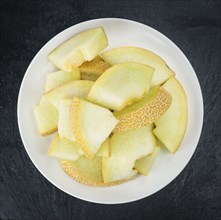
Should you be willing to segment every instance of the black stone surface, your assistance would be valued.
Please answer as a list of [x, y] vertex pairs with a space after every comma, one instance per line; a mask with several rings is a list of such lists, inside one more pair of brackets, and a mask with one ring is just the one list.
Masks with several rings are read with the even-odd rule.
[[[165, 219], [176, 220], [185, 219], [216, 220], [221, 219], [221, 97], [221, 4], [221, 0], [193, 0], [189, 1], [167, 0], [136, 1], [126, 0], [110, 1], [98, 0], [77, 1], [41, 0], [0, 0], [0, 7], [0, 91], [0, 136], [1, 140], [0, 153], [0, 219], [27, 220], [32, 219], [36, 220], [77, 219], [154, 219], [161, 220]], [[19, 88], [26, 69], [34, 56], [43, 45], [55, 35], [68, 27], [83, 21], [100, 17], [118, 17], [132, 19], [148, 25], [158, 30], [167, 36], [178, 45], [191, 62], [198, 76], [203, 92], [205, 110], [204, 125], [200, 141], [193, 157], [182, 173], [169, 185], [154, 195], [136, 202], [120, 205], [102, 205], [85, 202], [70, 196], [59, 190], [44, 178], [37, 170], [29, 158], [22, 144], [17, 126], [16, 107]]]

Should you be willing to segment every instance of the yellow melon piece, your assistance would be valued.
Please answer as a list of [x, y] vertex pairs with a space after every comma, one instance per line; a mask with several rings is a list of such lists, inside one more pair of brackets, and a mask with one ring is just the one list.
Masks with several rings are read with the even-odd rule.
[[102, 107], [75, 97], [73, 97], [72, 112], [73, 121], [72, 119], [73, 132], [76, 140], [79, 145], [87, 158], [93, 158], [93, 157], [110, 134], [118, 122], [118, 121], [109, 110]]
[[144, 98], [138, 102], [137, 102], [132, 105], [128, 106], [121, 111], [115, 112], [114, 111], [114, 115], [118, 118], [119, 122], [115, 128], [113, 132], [121, 132], [129, 130], [131, 130], [142, 127], [152, 123], [162, 116], [166, 111], [169, 107], [172, 101], [172, 97], [171, 96], [166, 90], [159, 86], [154, 86], [156, 87], [152, 87]]
[[146, 65], [137, 63], [125, 63], [121, 64], [115, 65], [104, 72], [97, 80], [92, 87], [88, 95], [87, 99], [90, 101], [113, 110], [120, 111], [126, 106], [131, 104], [136, 101], [142, 99], [144, 95], [148, 92], [153, 75], [154, 69]]
[[74, 161], [61, 161], [61, 166], [66, 173], [71, 177], [77, 181], [84, 184], [92, 186], [111, 186], [123, 183], [130, 180], [135, 178], [137, 173], [135, 170], [130, 177], [129, 179], [108, 183], [104, 183], [102, 173], [102, 157], [98, 157], [96, 156], [92, 159], [90, 160], [83, 156], [84, 157], [81, 157], [77, 160], [73, 162]]
[[45, 89], [45, 92], [51, 91], [50, 90], [62, 85], [63, 84], [67, 83], [74, 80], [80, 80], [80, 72], [78, 68], [75, 68], [72, 72], [68, 73], [68, 72], [61, 71], [57, 71], [52, 73], [47, 74]]
[[104, 72], [109, 68], [112, 66], [108, 64], [99, 56], [98, 56], [93, 59], [94, 60], [84, 62], [79, 68], [81, 73], [81, 79], [86, 80], [96, 81], [101, 75]]
[[109, 136], [103, 143], [99, 149], [96, 154], [96, 156], [105, 157], [109, 157], [110, 155], [110, 143]]
[[174, 71], [170, 69], [168, 65], [166, 63], [162, 58], [151, 51], [142, 48], [130, 46], [126, 47], [120, 47], [109, 50], [102, 53], [101, 56], [104, 60], [105, 61], [111, 65], [128, 62], [136, 62], [145, 64], [150, 66], [155, 69], [154, 75], [151, 84], [151, 86], [160, 85], [170, 78], [175, 75]]
[[77, 143], [75, 142], [70, 141], [69, 139], [63, 138], [62, 138], [58, 135], [56, 135], [53, 140], [48, 150], [48, 155], [51, 156], [56, 157], [60, 159], [67, 160], [75, 161], [76, 160], [83, 155]]
[[94, 58], [108, 45], [108, 41], [105, 33], [102, 27], [99, 27], [92, 29], [82, 32], [70, 39], [65, 42], [59, 46], [49, 54], [49, 58], [54, 64], [56, 66], [60, 69], [65, 70], [63, 71], [70, 72], [77, 67], [80, 66], [83, 62], [92, 60]]
[[172, 102], [169, 108], [164, 114], [163, 116], [156, 121], [155, 122], [156, 127], [153, 131], [154, 133], [157, 137], [168, 149], [170, 152], [175, 153], [182, 141], [184, 136], [187, 125], [188, 117], [188, 113], [187, 98], [185, 92], [183, 88], [177, 79], [173, 78], [170, 78], [162, 87], [172, 95]]
[[57, 129], [58, 121], [58, 112], [56, 108], [44, 97], [43, 96], [39, 103], [40, 104], [35, 107], [34, 108], [34, 113], [38, 128], [39, 133], [44, 136], [47, 135], [54, 133]]

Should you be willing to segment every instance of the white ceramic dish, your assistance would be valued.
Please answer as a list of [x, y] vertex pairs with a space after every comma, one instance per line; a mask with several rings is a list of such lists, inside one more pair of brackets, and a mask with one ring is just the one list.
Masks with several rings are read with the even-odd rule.
[[[75, 25], [61, 32], [48, 42], [37, 54], [30, 64], [23, 79], [19, 93], [17, 110], [20, 133], [26, 150], [32, 161], [43, 176], [60, 189], [73, 196], [87, 201], [106, 204], [113, 204], [130, 202], [144, 198], [158, 191], [175, 179], [188, 163], [196, 148], [201, 132], [203, 121], [203, 101], [200, 86], [194, 70], [186, 57], [175, 44], [162, 34], [150, 27], [130, 20], [111, 18], [105, 18], [88, 21]], [[182, 84], [186, 92], [188, 99], [189, 113], [188, 125], [184, 139], [179, 149], [175, 155], [170, 154], [165, 150], [161, 151], [150, 173], [147, 177], [141, 176], [134, 180], [117, 186], [101, 188], [90, 187], [76, 182], [64, 173], [60, 167], [57, 159], [47, 157], [47, 151], [53, 136], [45, 137], [39, 136], [33, 114], [33, 106], [37, 104], [43, 93], [46, 74], [55, 69], [46, 57], [53, 49], [66, 40], [75, 35], [83, 31], [98, 26], [103, 26], [108, 37], [109, 43], [108, 49], [115, 47], [128, 45], [146, 48], [160, 55], [176, 73], [176, 77]]]

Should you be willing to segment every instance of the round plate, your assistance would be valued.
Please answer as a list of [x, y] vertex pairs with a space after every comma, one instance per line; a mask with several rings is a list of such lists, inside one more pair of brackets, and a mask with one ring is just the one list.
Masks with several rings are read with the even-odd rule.
[[[17, 110], [20, 133], [26, 150], [32, 161], [43, 176], [60, 189], [71, 195], [84, 200], [99, 203], [110, 204], [125, 203], [141, 199], [150, 195], [160, 190], [172, 181], [182, 171], [189, 161], [195, 151], [201, 132], [203, 120], [203, 102], [202, 95], [199, 83], [195, 73], [191, 65], [185, 56], [176, 45], [161, 33], [145, 25], [130, 20], [111, 18], [106, 18], [87, 21], [73, 26], [61, 32], [48, 42], [37, 54], [30, 64], [23, 79], [19, 93]], [[45, 137], [41, 137], [38, 133], [33, 111], [33, 106], [37, 104], [44, 91], [44, 86], [47, 74], [55, 69], [48, 59], [47, 56], [52, 50], [65, 41], [78, 33], [101, 25], [104, 28], [109, 40], [109, 45], [108, 49], [120, 46], [136, 46], [148, 49], [161, 56], [176, 73], [176, 76], [183, 86], [186, 92], [188, 100], [188, 124], [185, 136], [180, 147], [175, 155], [171, 154], [166, 150], [162, 150], [156, 160], [150, 173], [147, 177], [141, 176], [134, 180], [117, 186], [100, 188], [87, 186], [76, 182], [64, 173], [59, 164], [58, 159], [47, 157], [47, 151], [53, 136]]]

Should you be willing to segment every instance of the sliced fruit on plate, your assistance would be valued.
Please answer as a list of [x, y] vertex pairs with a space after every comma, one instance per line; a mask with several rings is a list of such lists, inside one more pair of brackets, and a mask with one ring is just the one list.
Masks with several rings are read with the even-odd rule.
[[136, 62], [145, 64], [150, 66], [155, 69], [155, 70], [152, 82], [151, 81], [151, 86], [159, 85], [163, 83], [171, 77], [175, 75], [174, 71], [170, 69], [168, 65], [166, 63], [162, 58], [151, 51], [142, 48], [129, 46], [130, 47], [120, 47], [109, 50], [102, 53], [101, 56], [105, 61], [111, 65], [128, 62]]
[[93, 157], [110, 134], [118, 122], [118, 121], [115, 117], [109, 110], [102, 107], [83, 100], [76, 97], [74, 97], [72, 107], [72, 115], [73, 119], [72, 120], [73, 132], [76, 140], [87, 158], [93, 158]]
[[57, 129], [58, 121], [58, 112], [56, 108], [44, 97], [41, 98], [39, 105], [35, 106], [34, 109], [34, 113], [38, 128], [39, 133], [44, 136], [47, 135], [54, 133]]
[[123, 180], [110, 183], [104, 183], [102, 173], [102, 158], [100, 157], [95, 156], [94, 158], [90, 160], [83, 156], [77, 160], [73, 162], [74, 161], [61, 161], [61, 166], [66, 173], [71, 177], [77, 181], [84, 184], [94, 186], [111, 186], [123, 183], [130, 180], [135, 178], [137, 173], [135, 170], [127, 180]]
[[59, 46], [49, 54], [49, 58], [54, 64], [56, 66], [60, 69], [65, 70], [63, 71], [69, 72], [73, 71], [74, 68], [80, 66], [83, 62], [92, 60], [95, 57], [108, 45], [108, 41], [105, 33], [102, 27], [98, 27], [96, 28], [87, 30], [87, 31], [82, 32], [70, 39], [65, 42]]
[[108, 64], [99, 56], [98, 56], [93, 59], [94, 60], [84, 62], [79, 68], [81, 73], [81, 79], [86, 80], [96, 81], [101, 75], [101, 74], [109, 68], [112, 66]]
[[63, 71], [58, 71], [51, 73], [48, 74], [46, 79], [45, 92], [51, 91], [50, 90], [62, 85], [63, 84], [67, 83], [74, 80], [80, 80], [80, 72], [78, 68], [76, 68], [71, 72], [70, 73]]
[[131, 105], [124, 108], [123, 110], [114, 112], [114, 115], [118, 118], [119, 122], [115, 128], [113, 132], [115, 133], [117, 132], [121, 132], [129, 130], [131, 130], [142, 127], [152, 123], [163, 115], [169, 107], [172, 101], [172, 97], [171, 96], [166, 90], [159, 86], [155, 86], [150, 89], [145, 97], [141, 100]]
[[72, 141], [74, 141], [76, 140], [73, 132], [72, 123], [73, 119], [72, 118], [72, 99], [61, 99], [58, 106], [59, 117], [58, 118], [58, 132], [60, 136], [60, 137], [64, 137]]
[[86, 98], [93, 84], [93, 82], [92, 81], [82, 80], [76, 80], [60, 86], [44, 94], [44, 95], [54, 106], [58, 108], [60, 100], [61, 99], [67, 99], [72, 98], [75, 96], [82, 98]]
[[160, 147], [155, 147], [154, 151], [149, 155], [137, 160], [136, 160], [134, 168], [140, 173], [146, 176], [147, 176], [150, 171], [150, 170], [152, 167], [157, 155], [158, 155], [159, 151], [160, 151]]
[[123, 179], [127, 179], [131, 174], [133, 172], [133, 168], [136, 160], [141, 158], [150, 154], [154, 151], [154, 147], [156, 146], [156, 139], [152, 133], [153, 125], [150, 125], [134, 130], [121, 133], [116, 133], [112, 136], [110, 140], [111, 152], [111, 157], [103, 158], [102, 163], [102, 169], [104, 181], [106, 183]]
[[96, 156], [105, 157], [109, 157], [110, 155], [110, 142], [109, 144], [110, 140], [109, 142], [109, 136], [103, 143], [99, 149], [96, 154]]
[[76, 160], [83, 155], [81, 152], [79, 147], [77, 143], [75, 142], [73, 142], [65, 138], [62, 138], [58, 135], [56, 135], [52, 142], [48, 151], [48, 155], [51, 156], [56, 157], [60, 159], [67, 160], [75, 161]]
[[140, 100], [149, 90], [154, 71], [154, 69], [146, 65], [137, 63], [125, 63], [121, 64], [115, 65], [104, 72], [97, 80], [94, 84], [89, 93], [87, 99], [90, 101], [108, 108], [114, 110], [118, 111], [122, 110], [125, 106], [129, 105], [136, 101]]
[[188, 113], [187, 100], [185, 92], [183, 88], [177, 79], [173, 78], [170, 78], [162, 87], [172, 95], [172, 101], [171, 105], [167, 111], [165, 112], [163, 116], [156, 121], [155, 122], [156, 127], [153, 131], [154, 133], [161, 142], [173, 153], [175, 153], [181, 143], [184, 136], [187, 124], [188, 118]]

